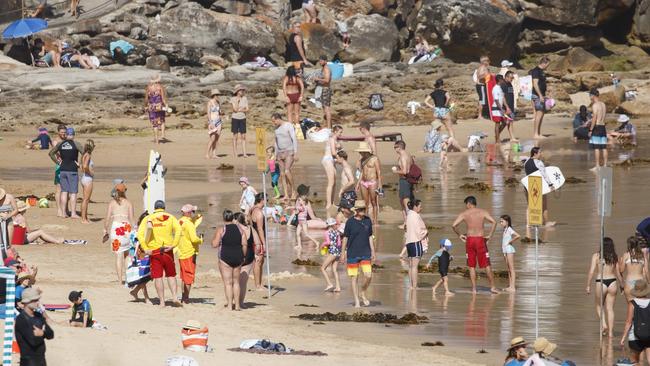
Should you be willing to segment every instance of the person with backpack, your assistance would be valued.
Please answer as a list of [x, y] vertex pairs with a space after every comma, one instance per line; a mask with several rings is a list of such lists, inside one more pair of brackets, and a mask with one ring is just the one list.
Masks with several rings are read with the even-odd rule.
[[[650, 297], [650, 287], [645, 279], [636, 280], [634, 287], [631, 292], [632, 300], [628, 302], [627, 315], [622, 338], [619, 345], [624, 346], [626, 338], [628, 341], [628, 346], [631, 350], [630, 357], [634, 365], [640, 364], [640, 357], [641, 353], [650, 348]], [[650, 363], [650, 351], [645, 351], [646, 357]]]

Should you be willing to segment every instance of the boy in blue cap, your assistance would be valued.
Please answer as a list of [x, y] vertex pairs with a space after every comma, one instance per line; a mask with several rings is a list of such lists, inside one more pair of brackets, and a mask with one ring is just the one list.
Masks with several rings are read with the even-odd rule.
[[436, 282], [432, 289], [434, 296], [438, 287], [442, 284], [445, 290], [445, 296], [452, 296], [455, 294], [449, 290], [448, 284], [448, 280], [447, 276], [450, 262], [453, 258], [449, 253], [452, 247], [452, 244], [450, 240], [445, 238], [440, 240], [440, 248], [430, 259], [427, 266], [430, 267], [434, 259], [438, 258], [438, 270], [442, 278]]

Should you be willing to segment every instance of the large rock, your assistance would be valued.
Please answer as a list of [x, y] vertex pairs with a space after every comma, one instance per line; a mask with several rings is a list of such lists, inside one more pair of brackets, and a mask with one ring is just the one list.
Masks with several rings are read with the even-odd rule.
[[636, 2], [636, 0], [606, 0], [600, 2], [597, 17], [597, 24], [604, 24], [610, 21], [629, 10]]
[[170, 10], [161, 15], [160, 22], [154, 22], [150, 25], [149, 38], [155, 39], [162, 43], [172, 44], [179, 43], [189, 47], [203, 48], [208, 51], [221, 51], [225, 49], [236, 52], [238, 59], [247, 59], [253, 56], [260, 55], [264, 56], [270, 54], [275, 49], [277, 36], [272, 27], [254, 18], [214, 12], [205, 9], [198, 3], [188, 2]]
[[255, 4], [255, 9], [258, 14], [262, 14], [267, 17], [273, 20], [283, 29], [287, 29], [289, 25], [289, 19], [291, 15], [291, 2], [286, 0], [253, 0]]
[[96, 35], [102, 32], [102, 25], [100, 21], [96, 19], [88, 19], [78, 20], [68, 27], [67, 32], [69, 34], [86, 34], [92, 36]]
[[168, 58], [164, 55], [153, 55], [155, 56], [151, 56], [146, 59], [146, 67], [149, 69], [158, 70], [168, 72], [170, 71], [170, 66]]
[[548, 72], [551, 75], [563, 75], [567, 73], [574, 73], [586, 71], [603, 71], [604, 67], [603, 62], [597, 57], [581, 48], [577, 47], [578, 48], [572, 48], [566, 55], [550, 65]]
[[307, 59], [314, 62], [318, 59], [320, 55], [325, 55], [331, 60], [339, 51], [343, 49], [343, 44], [331, 28], [328, 28], [320, 24], [310, 23], [312, 24], [303, 24], [301, 28]]
[[399, 43], [399, 37], [396, 25], [387, 18], [377, 14], [370, 15], [356, 15], [351, 17], [346, 20], [351, 40], [351, 44], [346, 51], [341, 53], [341, 60], [348, 62], [357, 62], [372, 58], [376, 61], [396, 61], [399, 57], [398, 49]]
[[243, 16], [250, 15], [253, 11], [253, 5], [252, 0], [217, 0], [211, 5], [210, 9], [221, 12]]
[[575, 26], [579, 25], [596, 26], [597, 22], [598, 6], [601, 0], [521, 0], [520, 4], [524, 11], [525, 16], [528, 18], [564, 26]]
[[455, 61], [465, 62], [477, 59], [480, 54], [488, 54], [494, 59], [510, 58], [513, 54], [523, 19], [510, 4], [502, 1], [468, 0], [461, 2], [454, 2], [446, 0], [422, 0], [421, 6], [416, 18], [415, 33], [422, 36], [431, 43], [440, 45], [444, 51], [446, 56]]
[[650, 0], [639, 0], [635, 10], [633, 27], [629, 39], [632, 44], [643, 48], [646, 50], [650, 50]]
[[573, 47], [580, 47], [591, 48], [601, 45], [601, 34], [600, 30], [593, 28], [578, 27], [572, 28], [553, 27], [549, 29], [544, 27], [534, 27], [522, 30], [517, 45], [518, 49], [523, 53], [543, 53], [554, 52], [567, 49]]
[[168, 58], [170, 65], [175, 66], [200, 66], [201, 62], [200, 61], [203, 55], [201, 48], [189, 46], [181, 43], [176, 43], [172, 44], [152, 44], [159, 54], [164, 55]]

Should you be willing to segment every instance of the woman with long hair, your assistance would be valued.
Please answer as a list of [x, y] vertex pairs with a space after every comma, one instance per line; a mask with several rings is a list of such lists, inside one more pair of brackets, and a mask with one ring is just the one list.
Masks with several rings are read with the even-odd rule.
[[126, 186], [122, 183], [116, 185], [113, 198], [109, 204], [104, 225], [104, 242], [109, 241], [112, 249], [116, 256], [116, 270], [119, 284], [124, 284], [125, 266], [125, 262], [128, 256], [131, 245], [131, 234], [133, 227], [134, 210], [132, 204], [126, 197]]
[[327, 179], [326, 196], [326, 209], [329, 209], [333, 206], [335, 197], [336, 173], [335, 160], [335, 156], [341, 148], [338, 138], [342, 135], [343, 129], [341, 125], [334, 125], [332, 128], [332, 132], [325, 146], [325, 152], [322, 160], [322, 164], [325, 170]]
[[528, 355], [526, 351], [527, 343], [524, 338], [520, 337], [513, 338], [510, 343], [510, 346], [507, 350], [508, 353], [506, 357], [504, 362], [504, 366], [516, 366], [523, 365], [527, 359]]
[[587, 295], [591, 293], [591, 282], [596, 274], [596, 283], [594, 292], [598, 319], [601, 317], [601, 307], [605, 305], [603, 334], [611, 338], [613, 336], [614, 314], [614, 308], [617, 292], [623, 283], [619, 269], [619, 263], [613, 240], [607, 236], [603, 240], [603, 250], [601, 254], [600, 250], [592, 255], [591, 264], [588, 274], [586, 290]]
[[212, 89], [210, 95], [210, 99], [207, 104], [208, 131], [209, 139], [205, 159], [212, 159], [216, 158], [216, 150], [219, 139], [222, 132], [222, 112], [219, 97], [220, 91], [217, 89]]
[[89, 224], [88, 216], [88, 207], [93, 190], [94, 168], [94, 164], [92, 158], [92, 154], [96, 145], [93, 140], [90, 139], [85, 142], [81, 163], [82, 176], [81, 179], [81, 184], [83, 192], [83, 197], [81, 207], [81, 222], [85, 224]]
[[643, 323], [647, 328], [647, 324], [642, 319], [637, 323], [634, 316], [643, 316], [647, 319], [648, 307], [650, 304], [650, 286], [645, 279], [640, 279], [635, 282], [634, 286], [630, 291], [631, 300], [628, 303], [626, 320], [622, 338], [619, 344], [624, 347], [626, 338], [628, 341], [628, 346], [630, 350], [630, 357], [633, 365], [642, 365], [641, 357], [645, 351], [645, 357], [650, 364], [650, 346], [647, 340], [641, 339], [637, 335], [642, 332], [645, 333], [648, 329], [635, 329], [635, 324]]
[[145, 90], [145, 109], [148, 114], [151, 125], [153, 129], [154, 137], [154, 141], [157, 145], [162, 141], [166, 141], [165, 134], [165, 121], [166, 111], [168, 106], [166, 90], [162, 84], [160, 75], [155, 75], [150, 81]]
[[287, 117], [289, 122], [295, 124], [300, 122], [300, 113], [301, 107], [300, 103], [302, 102], [304, 93], [304, 85], [302, 79], [297, 76], [295, 66], [289, 66], [283, 79], [283, 91], [287, 104]]
[[502, 215], [500, 218], [500, 224], [503, 229], [502, 242], [502, 250], [507, 267], [509, 282], [509, 286], [505, 291], [512, 292], [516, 292], [516, 275], [514, 261], [515, 248], [512, 244], [521, 237], [512, 227], [512, 221], [510, 215]]
[[241, 310], [240, 303], [240, 273], [243, 262], [247, 253], [247, 240], [245, 235], [235, 221], [234, 213], [230, 210], [226, 209], [223, 213], [224, 226], [216, 230], [212, 243], [212, 247], [218, 249], [219, 255], [219, 268], [223, 282], [226, 301], [224, 307], [228, 309], [237, 311]]
[[633, 236], [627, 239], [627, 245], [628, 243], [627, 251], [619, 260], [619, 269], [621, 274], [624, 274], [623, 278], [624, 280], [624, 292], [628, 303], [633, 298], [630, 292], [634, 287], [635, 282], [642, 279], [647, 281], [648, 277], [646, 263], [639, 239]]

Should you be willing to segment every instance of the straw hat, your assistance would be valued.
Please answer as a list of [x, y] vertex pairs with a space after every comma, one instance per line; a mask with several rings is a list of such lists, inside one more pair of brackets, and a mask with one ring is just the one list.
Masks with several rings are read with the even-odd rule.
[[522, 346], [526, 346], [528, 344], [523, 337], [516, 337], [511, 340], [509, 348], [506, 350], [509, 351], [512, 349], [517, 348]]
[[210, 97], [212, 97], [216, 95], [220, 95], [221, 93], [219, 89], [215, 88], [210, 91]]
[[6, 191], [2, 188], [0, 188], [0, 200], [5, 198], [6, 194]]
[[617, 122], [621, 123], [625, 123], [629, 121], [630, 119], [627, 115], [623, 114], [622, 114], [618, 116]]
[[234, 86], [233, 95], [234, 95], [238, 93], [238, 91], [243, 90], [245, 91], [246, 89], [243, 85], [239, 84], [236, 84], [235, 88]]
[[556, 349], [557, 345], [548, 341], [545, 337], [541, 337], [536, 339], [533, 345], [534, 351], [537, 353], [541, 352], [542, 353], [548, 356], [549, 355]]
[[360, 142], [359, 143], [358, 148], [354, 150], [357, 152], [363, 152], [372, 153], [372, 151], [370, 147], [367, 142], [364, 141]]
[[199, 321], [195, 320], [188, 320], [183, 327], [183, 329], [198, 330], [202, 329], [203, 327], [201, 323]]
[[21, 301], [24, 304], [30, 303], [30, 302], [38, 300], [42, 297], [41, 296], [38, 290], [32, 287], [29, 287], [23, 291]]
[[352, 209], [353, 210], [359, 210], [364, 209], [368, 206], [366, 206], [366, 202], [363, 200], [356, 200], [354, 205]]
[[17, 200], [17, 207], [19, 212], [24, 212], [30, 207], [24, 202], [19, 200], [18, 202]]
[[32, 286], [35, 282], [35, 279], [33, 275], [26, 271], [22, 271], [18, 273], [17, 277], [16, 284], [22, 284], [20, 283], [24, 280], [29, 280], [28, 286]]
[[434, 120], [431, 124], [431, 128], [434, 130], [436, 130], [443, 126], [443, 124], [438, 120]]
[[642, 280], [636, 280], [635, 283], [634, 287], [630, 292], [633, 297], [640, 298], [647, 298], [650, 293], [650, 288], [645, 280], [641, 279]]

